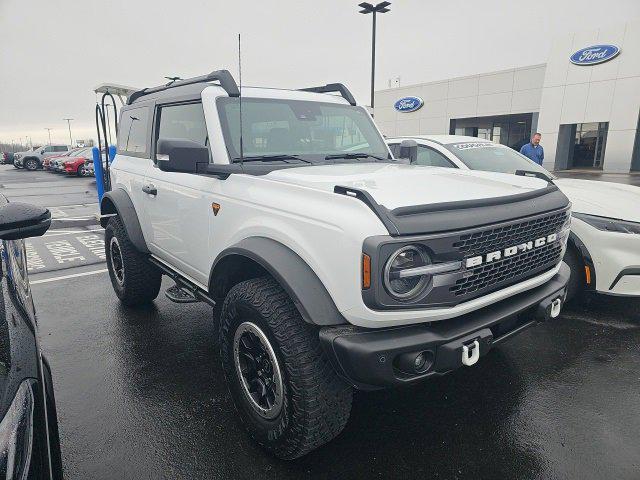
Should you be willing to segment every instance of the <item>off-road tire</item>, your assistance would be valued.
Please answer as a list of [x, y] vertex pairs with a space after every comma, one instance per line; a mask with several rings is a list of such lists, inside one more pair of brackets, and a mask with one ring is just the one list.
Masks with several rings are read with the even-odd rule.
[[26, 170], [33, 171], [37, 170], [39, 165], [38, 160], [37, 160], [33, 158], [29, 158], [23, 161], [23, 165]]
[[[160, 271], [148, 261], [146, 256], [137, 250], [130, 240], [124, 226], [119, 217], [115, 216], [110, 218], [105, 231], [105, 243], [106, 261], [112, 285], [116, 294], [122, 303], [127, 306], [137, 306], [151, 303], [158, 295], [161, 285], [162, 275]], [[116, 277], [112, 256], [111, 241], [115, 237], [119, 248], [124, 272], [121, 281]]]
[[[281, 459], [294, 459], [302, 456], [330, 441], [342, 431], [349, 418], [352, 399], [352, 388], [338, 377], [320, 345], [318, 331], [315, 327], [304, 322], [290, 298], [275, 280], [270, 277], [263, 277], [242, 282], [233, 287], [226, 297], [222, 307], [220, 322], [221, 361], [231, 395], [245, 427], [253, 439], [266, 450]], [[258, 326], [267, 337], [276, 355], [283, 380], [283, 404], [277, 416], [270, 420], [263, 418], [255, 411], [246, 395], [235, 365], [233, 344], [236, 331], [243, 322], [251, 322]]]
[[581, 298], [584, 292], [586, 281], [584, 267], [584, 263], [581, 259], [576, 249], [571, 244], [567, 248], [563, 261], [569, 266], [571, 273], [567, 285], [567, 291], [566, 302]]

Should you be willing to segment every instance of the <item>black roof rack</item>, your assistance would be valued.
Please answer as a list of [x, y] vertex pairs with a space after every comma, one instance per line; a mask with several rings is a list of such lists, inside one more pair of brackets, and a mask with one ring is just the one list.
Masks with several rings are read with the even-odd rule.
[[231, 97], [240, 97], [240, 91], [231, 73], [227, 70], [218, 70], [205, 75], [172, 82], [166, 85], [142, 89], [131, 94], [127, 103], [130, 105], [139, 98], [146, 95], [182, 86], [215, 81], [219, 81], [221, 86], [227, 93]]
[[345, 98], [350, 104], [355, 106], [356, 104], [355, 98], [345, 85], [340, 83], [333, 83], [322, 86], [305, 88], [300, 89], [301, 91], [305, 91], [317, 93], [324, 93], [339, 92], [343, 98]]

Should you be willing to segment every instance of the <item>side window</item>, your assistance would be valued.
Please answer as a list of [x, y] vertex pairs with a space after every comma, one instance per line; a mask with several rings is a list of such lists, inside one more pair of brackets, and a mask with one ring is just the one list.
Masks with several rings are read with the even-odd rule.
[[395, 144], [390, 144], [388, 145], [394, 158], [398, 159], [400, 152], [400, 144], [394, 143]]
[[51, 146], [46, 146], [46, 148], [45, 146], [43, 150], [44, 152], [45, 153], [49, 153], [53, 151], [53, 147]]
[[203, 146], [208, 146], [208, 136], [203, 109], [201, 103], [194, 103], [190, 104], [162, 106], [159, 111], [159, 120], [156, 135], [156, 139], [183, 139], [190, 140]]
[[149, 107], [127, 109], [122, 112], [118, 135], [118, 153], [131, 156], [145, 157], [149, 153], [147, 149], [148, 137]]
[[53, 152], [64, 152], [68, 151], [68, 148], [65, 146], [54, 146], [53, 148]]
[[421, 165], [434, 166], [450, 168], [455, 167], [443, 154], [425, 146], [419, 145], [418, 148], [417, 159], [416, 164]]

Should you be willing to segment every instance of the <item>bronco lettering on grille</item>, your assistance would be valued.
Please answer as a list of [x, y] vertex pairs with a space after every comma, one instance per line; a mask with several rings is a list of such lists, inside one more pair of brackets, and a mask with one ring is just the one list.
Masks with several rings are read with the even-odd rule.
[[526, 242], [506, 248], [502, 250], [489, 252], [483, 256], [483, 255], [471, 257], [466, 260], [466, 267], [470, 268], [478, 266], [484, 263], [489, 263], [504, 258], [513, 256], [519, 253], [524, 252], [538, 248], [556, 241], [558, 237], [556, 232], [545, 237], [541, 237], [534, 240]]

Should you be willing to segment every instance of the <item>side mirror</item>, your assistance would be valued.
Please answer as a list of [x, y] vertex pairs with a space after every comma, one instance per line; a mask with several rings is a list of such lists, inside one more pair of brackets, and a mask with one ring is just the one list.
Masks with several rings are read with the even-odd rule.
[[44, 154], [45, 152], [45, 151], [43, 148], [41, 151], [40, 149], [40, 154]]
[[162, 171], [173, 172], [196, 173], [198, 170], [198, 164], [201, 163], [207, 165], [209, 162], [209, 152], [208, 148], [190, 140], [166, 138], [158, 140], [157, 145], [156, 159], [158, 166]]
[[418, 145], [416, 141], [410, 139], [406, 139], [401, 142], [400, 146], [399, 159], [408, 159], [411, 163], [415, 163], [417, 160]]
[[14, 240], [32, 237], [42, 236], [48, 229], [51, 223], [51, 215], [48, 209], [38, 206], [30, 204], [15, 202], [17, 203], [9, 202], [0, 207], [0, 240]]

